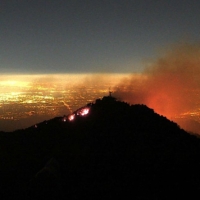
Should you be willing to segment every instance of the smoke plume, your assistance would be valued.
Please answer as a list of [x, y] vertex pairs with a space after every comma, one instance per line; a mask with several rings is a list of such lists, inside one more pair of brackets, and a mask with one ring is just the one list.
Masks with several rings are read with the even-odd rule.
[[134, 75], [123, 81], [119, 86], [115, 88], [115, 96], [119, 98], [132, 104], [145, 104], [150, 107], [154, 109], [156, 112], [169, 118], [173, 118], [177, 116], [182, 116], [186, 113], [197, 113], [200, 108], [199, 98], [200, 86], [200, 44], [181, 43], [181, 44], [174, 45], [169, 49], [162, 53], [161, 53], [160, 57], [147, 66], [142, 74], [136, 78]]

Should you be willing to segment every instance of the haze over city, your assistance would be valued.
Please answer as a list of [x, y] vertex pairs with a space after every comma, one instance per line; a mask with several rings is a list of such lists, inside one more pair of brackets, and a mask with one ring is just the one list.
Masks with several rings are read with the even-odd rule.
[[[198, 132], [199, 124], [200, 59], [200, 35], [200, 14], [199, 10], [200, 2], [193, 0], [187, 0], [183, 2], [177, 0], [161, 1], [147, 1], [143, 0], [137, 1], [126, 0], [94, 1], [42, 1], [36, 0], [32, 1], [2, 0], [1, 5], [1, 11], [0, 36], [1, 40], [0, 51], [0, 89], [1, 93], [0, 102], [0, 130], [8, 131], [20, 128], [24, 128], [35, 123], [58, 116], [68, 114], [79, 107], [107, 95], [110, 89], [118, 99], [132, 103], [146, 104], [160, 114], [178, 122], [180, 126], [194, 132]], [[186, 123], [185, 119], [194, 121], [197, 125]]]

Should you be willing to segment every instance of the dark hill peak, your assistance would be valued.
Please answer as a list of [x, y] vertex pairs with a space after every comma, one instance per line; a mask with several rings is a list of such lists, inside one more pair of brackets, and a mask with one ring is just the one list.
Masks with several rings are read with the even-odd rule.
[[[0, 175], [4, 191], [9, 191], [4, 195], [7, 197], [17, 198], [11, 194], [18, 194], [19, 199], [37, 199], [42, 196], [45, 199], [80, 199], [84, 198], [91, 199], [126, 199], [130, 197], [134, 199], [169, 199], [173, 197], [179, 198], [188, 198], [193, 199], [193, 195], [199, 195], [200, 191], [200, 140], [181, 129], [177, 124], [156, 113], [145, 105], [129, 105], [128, 103], [119, 101], [110, 95], [96, 100], [95, 103], [88, 104], [78, 109], [70, 115], [42, 122], [25, 130], [20, 130], [7, 134], [5, 133], [0, 135], [1, 149], [0, 160], [1, 158]], [[69, 117], [73, 115], [73, 119]]]
[[106, 96], [101, 99], [97, 99], [94, 104], [88, 104], [87, 106], [91, 107], [90, 108], [90, 112], [89, 110], [88, 116], [84, 116], [84, 121], [88, 121], [85, 119], [89, 119], [95, 123], [99, 124], [98, 123], [103, 120], [106, 124], [106, 121], [110, 123], [111, 124], [116, 122], [117, 121], [125, 126], [127, 125], [127, 126], [131, 124], [135, 124], [134, 128], [144, 130], [146, 129], [148, 132], [155, 131], [161, 131], [165, 132], [167, 130], [171, 129], [171, 131], [177, 131], [177, 130], [181, 131], [178, 125], [175, 123], [169, 120], [165, 117], [158, 114], [154, 112], [154, 110], [142, 104], [131, 105], [125, 102], [119, 101], [115, 98], [111, 96]]
[[110, 95], [111, 96], [104, 96], [102, 99], [103, 102], [108, 102], [106, 103], [111, 102], [115, 102], [117, 99], [114, 97]]
[[117, 122], [120, 124], [128, 127], [130, 124], [135, 125], [134, 129], [141, 130], [141, 131], [146, 129], [148, 132], [157, 131], [165, 131], [172, 128], [171, 132], [172, 131], [180, 130], [177, 124], [169, 120], [165, 117], [155, 113], [153, 109], [149, 108], [145, 105], [140, 104], [132, 105], [125, 102], [119, 101], [113, 96], [105, 96], [101, 99], [97, 99], [94, 103], [90, 103], [78, 109], [71, 114], [67, 116], [59, 117], [33, 125], [33, 126], [24, 131], [31, 129], [40, 130], [44, 129], [45, 130], [54, 131], [58, 132], [58, 130], [63, 131], [67, 128], [73, 124], [73, 127], [80, 127], [80, 122], [84, 126], [89, 123], [95, 124], [97, 125], [101, 123], [106, 123], [112, 125]]

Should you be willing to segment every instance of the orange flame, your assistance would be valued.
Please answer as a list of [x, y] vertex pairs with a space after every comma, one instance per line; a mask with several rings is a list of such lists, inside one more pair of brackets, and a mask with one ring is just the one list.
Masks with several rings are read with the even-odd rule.
[[69, 115], [68, 119], [69, 121], [73, 121], [75, 118], [75, 114], [70, 114], [72, 115]]

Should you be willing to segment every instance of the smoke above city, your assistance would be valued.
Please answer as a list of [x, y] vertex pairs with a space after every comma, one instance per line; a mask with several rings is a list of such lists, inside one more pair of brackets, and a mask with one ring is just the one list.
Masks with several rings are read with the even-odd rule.
[[200, 86], [200, 44], [181, 43], [181, 44], [172, 45], [172, 46], [160, 54], [158, 58], [147, 65], [140, 78], [135, 78], [135, 75], [123, 80], [119, 85], [115, 87], [114, 95], [118, 98], [122, 100], [126, 101], [132, 104], [145, 104], [153, 109], [160, 114], [161, 114], [170, 118], [186, 114], [187, 113], [197, 112], [197, 110], [200, 110], [199, 98]]
[[[62, 74], [18, 75], [1, 75], [0, 87], [1, 97], [0, 121], [4, 120], [0, 126], [1, 130], [4, 130], [5, 119], [19, 119], [31, 118], [27, 113], [31, 113], [31, 117], [39, 119], [40, 115], [45, 114], [45, 116], [52, 117], [71, 113], [75, 110], [98, 98], [108, 95], [110, 90], [113, 96], [120, 100], [133, 104], [144, 104], [151, 108], [156, 112], [169, 118], [181, 125], [181, 127], [186, 128], [191, 131], [200, 133], [200, 117], [199, 119], [200, 110], [200, 44], [182, 43], [170, 46], [159, 54], [157, 58], [144, 65], [145, 69], [142, 73], [124, 74]], [[178, 118], [191, 119], [197, 122], [189, 125], [179, 123]]]

